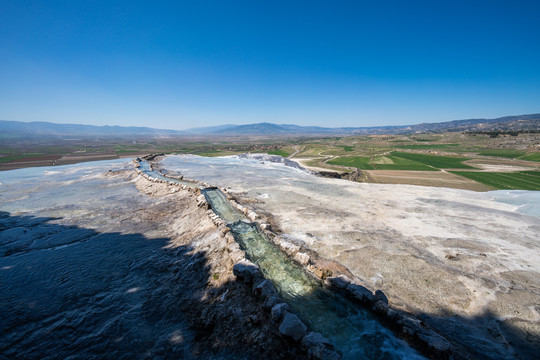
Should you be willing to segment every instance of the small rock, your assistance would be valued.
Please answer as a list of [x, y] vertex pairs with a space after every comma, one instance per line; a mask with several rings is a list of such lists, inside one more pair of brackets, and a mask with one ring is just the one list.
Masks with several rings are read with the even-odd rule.
[[225, 238], [229, 244], [235, 242], [235, 241], [234, 237], [231, 232], [229, 232], [225, 234]]
[[296, 315], [289, 312], [286, 312], [284, 316], [280, 326], [279, 325], [279, 330], [281, 334], [292, 339], [296, 342], [300, 341], [304, 336], [307, 330], [306, 326]]
[[264, 300], [268, 297], [276, 294], [274, 287], [270, 281], [265, 279], [264, 279], [253, 286], [253, 292], [256, 297], [262, 297]]
[[314, 274], [323, 280], [333, 275], [332, 270], [325, 268], [321, 268], [314, 266], [313, 265], [310, 269]]
[[383, 291], [379, 290], [376, 290], [375, 295], [375, 303], [373, 306], [373, 310], [378, 313], [382, 315], [387, 315], [388, 307], [388, 300], [386, 296]]
[[271, 225], [266, 223], [264, 223], [260, 225], [261, 229], [264, 230], [271, 230]]
[[239, 278], [243, 278], [245, 282], [251, 282], [255, 276], [259, 273], [259, 267], [248, 260], [242, 260], [233, 266], [233, 274]]
[[279, 303], [275, 305], [274, 305], [271, 310], [271, 317], [273, 321], [277, 323], [278, 322], [283, 318], [283, 316], [289, 309], [288, 305], [285, 303]]
[[334, 351], [334, 347], [330, 342], [319, 333], [315, 332], [310, 332], [303, 337], [301, 344], [302, 348], [307, 351], [309, 359], [324, 360], [337, 360], [342, 358], [338, 353]]
[[303, 338], [301, 344], [301, 345], [304, 349], [308, 349], [312, 347], [320, 344], [324, 344], [331, 345], [331, 344], [328, 339], [327, 339], [321, 334], [317, 332], [308, 332]]
[[417, 319], [409, 317], [410, 316], [402, 316], [400, 320], [398, 321], [398, 325], [401, 326], [401, 331], [404, 336], [409, 339], [413, 339], [415, 335], [419, 334], [424, 330], [421, 321]]
[[310, 259], [309, 255], [308, 255], [305, 253], [299, 252], [294, 255], [293, 259], [300, 264], [304, 266], [308, 264]]
[[430, 354], [439, 359], [447, 359], [452, 351], [452, 346], [445, 338], [434, 332], [425, 330], [417, 332], [418, 339], [427, 347]]
[[345, 275], [338, 275], [340, 276], [326, 278], [331, 284], [337, 288], [341, 289], [345, 289], [351, 282], [351, 280]]
[[227, 226], [228, 227], [224, 227], [223, 230], [222, 228], [220, 232], [224, 235], [230, 232], [231, 230], [231, 228]]
[[375, 312], [381, 315], [387, 315], [388, 309], [388, 304], [383, 301], [379, 300], [377, 301], [376, 301], [372, 308]]
[[383, 301], [387, 306], [389, 302], [388, 299], [382, 290], [376, 290], [375, 295], [375, 299], [378, 301]]
[[399, 313], [397, 311], [390, 308], [388, 308], [386, 314], [388, 319], [394, 321], [396, 321], [399, 315]]
[[293, 256], [299, 251], [300, 247], [291, 243], [284, 241], [283, 241], [279, 243], [280, 248], [288, 255], [291, 256]]
[[258, 215], [254, 212], [250, 210], [246, 212], [246, 216], [252, 221], [256, 221], [258, 219]]
[[346, 288], [347, 291], [360, 302], [370, 303], [374, 301], [374, 296], [372, 292], [370, 290], [363, 286], [358, 284], [350, 283]]
[[262, 306], [265, 311], [271, 311], [271, 310], [275, 305], [280, 303], [281, 299], [276, 295], [269, 295], [264, 301]]

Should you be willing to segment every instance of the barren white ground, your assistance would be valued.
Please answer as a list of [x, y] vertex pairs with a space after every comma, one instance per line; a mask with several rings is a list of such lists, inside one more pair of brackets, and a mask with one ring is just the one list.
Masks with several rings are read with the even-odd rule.
[[540, 192], [494, 192], [482, 193], [452, 189], [403, 185], [366, 184], [318, 177], [282, 165], [252, 160], [229, 158], [206, 159], [197, 157], [175, 156], [164, 159], [163, 167], [216, 185], [230, 188], [231, 192], [243, 192], [260, 202], [252, 205], [258, 210], [271, 213], [284, 233], [303, 242], [322, 256], [340, 262], [373, 289], [383, 289], [394, 306], [405, 308], [418, 314], [446, 335], [458, 339], [465, 349], [494, 358], [511, 358], [539, 347], [540, 325], [540, 217], [535, 216], [540, 208]]

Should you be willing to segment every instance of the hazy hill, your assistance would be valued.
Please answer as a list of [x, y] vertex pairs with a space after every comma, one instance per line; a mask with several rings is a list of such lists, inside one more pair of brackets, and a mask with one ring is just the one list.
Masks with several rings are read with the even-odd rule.
[[536, 130], [540, 129], [540, 114], [532, 114], [526, 115], [509, 116], [492, 119], [473, 119], [459, 120], [437, 123], [429, 123], [414, 125], [407, 128], [414, 132], [432, 132], [455, 131], [500, 131], [523, 130]]
[[540, 130], [540, 114], [509, 116], [493, 119], [475, 119], [457, 120], [445, 122], [398, 126], [360, 127], [341, 127], [335, 128], [312, 126], [303, 126], [288, 124], [259, 123], [244, 125], [225, 125], [194, 128], [183, 131], [157, 129], [145, 127], [99, 126], [71, 124], [60, 124], [44, 122], [34, 122], [0, 121], [0, 138], [64, 137], [172, 137], [192, 135], [218, 136], [223, 135], [231, 136], [262, 135], [268, 136], [335, 135], [357, 135], [423, 133], [433, 133], [455, 131], [497, 131]]
[[54, 137], [75, 136], [79, 137], [83, 136], [102, 137], [145, 136], [167, 136], [184, 134], [180, 131], [157, 129], [146, 127], [101, 126], [73, 124], [61, 124], [46, 122], [28, 122], [8, 121], [0, 120], [0, 135], [18, 136], [45, 136]]
[[287, 124], [260, 123], [244, 125], [236, 125], [222, 126], [218, 129], [206, 128], [190, 129], [189, 132], [198, 132], [208, 134], [245, 135], [349, 135], [359, 135], [415, 133], [432, 133], [454, 131], [498, 131], [521, 130], [536, 130], [540, 129], [540, 114], [510, 116], [493, 119], [473, 119], [459, 120], [437, 123], [425, 123], [413, 125], [368, 127], [344, 127], [332, 128], [312, 126], [302, 126]]

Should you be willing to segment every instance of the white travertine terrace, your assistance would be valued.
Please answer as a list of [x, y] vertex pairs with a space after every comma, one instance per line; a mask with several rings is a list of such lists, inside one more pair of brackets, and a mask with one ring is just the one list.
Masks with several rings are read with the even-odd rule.
[[[411, 310], [422, 316], [442, 333], [461, 338], [462, 343], [480, 352], [490, 350], [504, 357], [518, 351], [528, 335], [537, 340], [540, 335], [540, 217], [519, 213], [522, 209], [532, 214], [538, 211], [540, 200], [539, 192], [493, 192], [481, 193], [454, 189], [401, 185], [368, 184], [321, 178], [279, 164], [232, 158], [211, 159], [178, 156], [166, 158], [163, 163], [164, 168], [180, 172], [189, 177], [230, 188], [231, 194], [245, 192], [245, 197], [258, 200], [250, 206], [259, 213], [270, 213], [283, 233], [303, 242], [322, 256], [343, 264], [356, 276], [373, 288], [383, 289], [392, 304]], [[512, 204], [512, 197], [520, 199]], [[523, 207], [520, 201], [529, 203]]]

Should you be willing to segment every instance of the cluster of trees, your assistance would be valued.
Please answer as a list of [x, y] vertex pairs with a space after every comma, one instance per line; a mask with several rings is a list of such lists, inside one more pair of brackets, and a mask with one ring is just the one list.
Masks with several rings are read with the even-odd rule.
[[540, 130], [513, 130], [509, 131], [472, 131], [464, 132], [464, 134], [476, 136], [474, 135], [489, 135], [490, 137], [491, 138], [495, 138], [501, 135], [517, 136], [520, 134], [524, 134], [526, 133], [531, 134], [535, 134], [540, 133]]
[[245, 152], [253, 151], [261, 151], [278, 150], [284, 145], [280, 144], [247, 144], [245, 145], [229, 145], [219, 146], [215, 146], [210, 150], [217, 151], [227, 150], [232, 151], [247, 151]]

